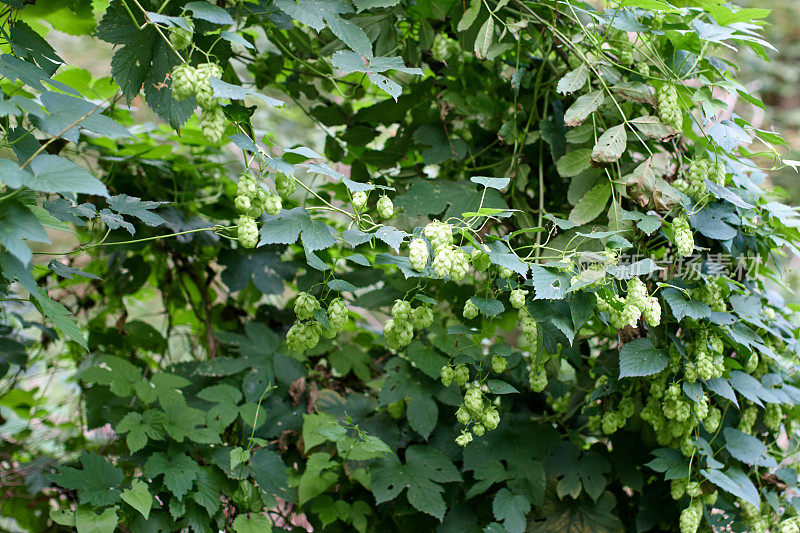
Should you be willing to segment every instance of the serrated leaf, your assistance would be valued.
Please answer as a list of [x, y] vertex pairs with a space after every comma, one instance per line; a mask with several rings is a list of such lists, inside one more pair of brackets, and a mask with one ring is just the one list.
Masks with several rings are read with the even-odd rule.
[[604, 98], [604, 93], [600, 89], [581, 96], [568, 108], [564, 115], [564, 122], [566, 126], [574, 127], [582, 124], [584, 120], [598, 109], [603, 102]]
[[486, 317], [490, 318], [500, 314], [505, 310], [503, 303], [495, 299], [487, 299], [474, 296], [469, 299], [479, 310]]
[[531, 265], [530, 269], [531, 273], [531, 281], [528, 283], [533, 286], [535, 292], [534, 299], [539, 299], [560, 300], [566, 297], [570, 284], [571, 275], [563, 272], [551, 270], [538, 265]]
[[109, 208], [119, 214], [132, 216], [137, 218], [148, 226], [155, 227], [162, 225], [166, 221], [159, 215], [151, 211], [163, 204], [162, 202], [146, 201], [123, 194], [115, 196], [111, 196], [108, 200]]
[[697, 320], [709, 317], [711, 313], [710, 307], [706, 304], [702, 302], [687, 299], [683, 292], [673, 288], [667, 288], [662, 291], [663, 298], [669, 305], [673, 314], [678, 321], [682, 320], [686, 316]]
[[491, 379], [487, 381], [487, 385], [491, 393], [500, 395], [507, 394], [520, 393], [517, 389], [508, 383], [501, 380]]
[[737, 408], [739, 407], [735, 393], [728, 381], [723, 378], [712, 378], [706, 381], [706, 385], [709, 390], [732, 402]]
[[760, 497], [757, 489], [747, 475], [736, 469], [731, 468], [726, 473], [719, 470], [712, 469], [700, 470], [704, 477], [723, 490], [746, 501], [754, 506], [758, 509], [760, 506]]
[[777, 466], [775, 459], [768, 455], [768, 447], [758, 438], [740, 431], [731, 427], [725, 427], [723, 431], [725, 438], [725, 447], [733, 457], [749, 465], [773, 468]]
[[531, 507], [531, 502], [526, 496], [512, 493], [509, 489], [504, 488], [497, 492], [493, 500], [492, 506], [493, 514], [496, 519], [502, 521], [505, 529], [508, 533], [524, 533], [527, 525], [527, 515], [530, 511]]
[[61, 468], [59, 473], [49, 476], [52, 481], [62, 487], [77, 490], [78, 496], [81, 503], [99, 506], [110, 505], [120, 500], [120, 491], [118, 487], [124, 478], [122, 472], [104, 458], [94, 453], [90, 453], [83, 450], [80, 461], [83, 469], [65, 466]]
[[377, 504], [394, 499], [407, 489], [407, 497], [410, 504], [416, 509], [442, 520], [447, 509], [442, 494], [444, 490], [440, 483], [462, 481], [459, 472], [448, 458], [434, 448], [420, 445], [411, 445], [406, 450], [406, 463], [401, 463], [394, 454], [378, 460], [370, 470], [372, 481], [372, 490]]
[[191, 489], [200, 469], [196, 462], [183, 453], [174, 452], [169, 455], [161, 452], [156, 452], [149, 457], [144, 466], [144, 472], [147, 477], [154, 478], [163, 474], [164, 476], [164, 483], [168, 490], [180, 501]]
[[605, 211], [607, 205], [611, 194], [611, 188], [608, 182], [604, 182], [597, 185], [581, 197], [569, 214], [569, 221], [578, 225], [582, 225], [592, 221]]
[[620, 379], [627, 377], [637, 377], [648, 376], [659, 373], [667, 366], [669, 359], [664, 353], [654, 347], [651, 340], [647, 338], [638, 338], [624, 345], [619, 353]]
[[64, 158], [55, 155], [46, 154], [38, 156], [31, 161], [30, 167], [34, 174], [34, 178], [24, 185], [36, 191], [48, 193], [79, 193], [103, 196], [108, 196], [108, 192], [104, 184], [90, 174], [87, 170]]
[[563, 177], [574, 177], [588, 169], [591, 164], [592, 149], [587, 148], [581, 148], [567, 153], [557, 161], [556, 166], [559, 175]]
[[588, 68], [585, 64], [581, 64], [580, 66], [564, 75], [557, 83], [557, 91], [562, 94], [571, 94], [581, 89], [587, 82], [589, 73]]
[[592, 160], [604, 163], [611, 163], [617, 161], [623, 155], [627, 141], [627, 135], [624, 123], [610, 128], [603, 133], [594, 146], [592, 150]]
[[27, 206], [14, 200], [0, 201], [0, 244], [19, 261], [26, 266], [32, 258], [32, 253], [25, 241], [28, 240], [36, 242], [50, 242], [47, 234], [37, 218]]
[[214, 24], [221, 25], [230, 25], [234, 23], [234, 21], [230, 14], [225, 10], [212, 3], [203, 1], [196, 1], [185, 4], [185, 9], [186, 9], [192, 12], [194, 18], [205, 20]]
[[485, 187], [494, 189], [501, 190], [507, 186], [510, 182], [510, 178], [500, 178], [481, 176], [474, 176], [469, 179], [474, 183], [476, 183], [485, 186]]

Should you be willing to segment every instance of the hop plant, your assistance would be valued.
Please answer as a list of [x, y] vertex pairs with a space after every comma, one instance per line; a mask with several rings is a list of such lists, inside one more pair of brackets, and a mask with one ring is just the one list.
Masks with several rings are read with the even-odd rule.
[[764, 415], [764, 423], [769, 429], [776, 430], [780, 427], [782, 416], [782, 410], [780, 404], [767, 404]]
[[327, 308], [327, 312], [330, 328], [336, 331], [341, 331], [347, 323], [348, 319], [348, 311], [344, 301], [340, 296], [331, 301]]
[[453, 248], [453, 257], [449, 275], [452, 280], [459, 283], [467, 274], [469, 266], [468, 256], [459, 248]]
[[288, 330], [286, 338], [287, 345], [293, 352], [301, 353], [314, 348], [319, 342], [321, 328], [319, 324], [315, 322], [306, 322], [302, 323], [296, 323]]
[[500, 417], [498, 411], [493, 407], [486, 410], [483, 414], [481, 418], [482, 425], [486, 428], [485, 429], [490, 431], [496, 429], [500, 421]]
[[196, 68], [184, 63], [180, 63], [173, 68], [171, 73], [172, 83], [172, 95], [177, 100], [183, 100], [193, 95], [195, 90], [194, 87], [196, 74], [195, 73]]
[[265, 198], [263, 204], [263, 209], [266, 214], [271, 215], [277, 215], [281, 212], [282, 208], [282, 201], [280, 197], [272, 194], [268, 194]]
[[259, 238], [259, 233], [257, 224], [255, 220], [248, 216], [243, 216], [239, 218], [237, 225], [237, 233], [239, 241], [244, 248], [254, 248], [258, 244]]
[[523, 335], [530, 348], [531, 353], [537, 349], [538, 341], [538, 327], [536, 322], [525, 309], [519, 311], [518, 318]]
[[492, 356], [492, 370], [496, 373], [502, 373], [506, 370], [507, 366], [507, 360], [502, 356], [497, 354]]
[[179, 26], [170, 27], [170, 42], [175, 49], [181, 51], [191, 46], [194, 27], [193, 21], [187, 17], [182, 17], [189, 29]]
[[659, 302], [656, 297], [649, 297], [646, 302], [642, 314], [646, 323], [653, 327], [655, 327], [659, 325], [661, 321], [662, 310]]
[[391, 199], [387, 195], [383, 195], [378, 199], [377, 206], [377, 212], [379, 217], [383, 219], [391, 219], [394, 215], [394, 207]]
[[472, 416], [466, 406], [462, 405], [457, 409], [456, 413], [456, 417], [457, 421], [463, 425], [467, 425], [471, 420]]
[[665, 124], [670, 125], [680, 130], [681, 125], [681, 112], [678, 100], [677, 90], [675, 86], [671, 84], [664, 84], [658, 91], [657, 96], [658, 100], [659, 116], [660, 120]]
[[547, 375], [545, 370], [541, 365], [537, 368], [532, 368], [529, 374], [529, 385], [531, 389], [535, 392], [542, 392], [547, 385]]
[[647, 290], [645, 285], [639, 278], [633, 278], [628, 281], [626, 300], [631, 303], [641, 308], [645, 307], [648, 296]]
[[692, 498], [695, 498], [701, 495], [702, 491], [701, 484], [696, 481], [692, 481], [687, 484], [686, 490], [686, 494]]
[[321, 308], [319, 301], [312, 295], [305, 292], [299, 292], [294, 303], [294, 311], [298, 319], [303, 320], [312, 318], [315, 310]]
[[688, 256], [692, 254], [694, 249], [694, 237], [688, 221], [686, 217], [682, 215], [676, 218], [673, 223], [674, 237], [674, 243], [677, 248], [678, 254], [682, 256]]
[[296, 188], [295, 180], [291, 177], [281, 173], [278, 173], [275, 178], [275, 187], [278, 194], [281, 198], [285, 199], [295, 192]]
[[464, 306], [462, 313], [463, 317], [469, 320], [476, 318], [479, 314], [479, 310], [475, 304], [471, 300], [467, 300]]
[[716, 407], [709, 407], [708, 413], [703, 422], [706, 430], [710, 433], [715, 433], [719, 427], [722, 418], [722, 414], [720, 410]]
[[261, 211], [260, 207], [252, 205], [250, 198], [244, 195], [240, 195], [235, 198], [234, 204], [236, 209], [240, 214], [248, 216], [253, 218], [257, 218], [261, 215]]
[[447, 249], [453, 245], [452, 225], [444, 223], [434, 220], [423, 228], [423, 234], [431, 243], [435, 255], [439, 253], [442, 249]]
[[195, 71], [195, 75], [194, 94], [197, 102], [201, 109], [207, 109], [218, 106], [210, 82], [210, 78], [220, 78], [222, 75], [222, 68], [215, 63], [203, 63], [198, 65]]
[[458, 365], [454, 368], [454, 380], [456, 384], [460, 387], [465, 386], [469, 379], [469, 371], [466, 365], [462, 363]]
[[420, 272], [424, 270], [427, 265], [429, 258], [429, 253], [427, 243], [421, 238], [414, 238], [409, 245], [409, 259], [412, 266], [416, 271]]
[[696, 533], [697, 530], [701, 522], [702, 516], [702, 505], [698, 502], [683, 510], [680, 515], [679, 524], [681, 533]]
[[409, 302], [405, 300], [397, 299], [394, 304], [391, 311], [392, 317], [395, 321], [405, 322], [409, 320], [412, 310]]
[[455, 260], [455, 252], [453, 248], [449, 247], [439, 250], [435, 255], [433, 261], [433, 269], [437, 277], [442, 278], [449, 276]]
[[464, 399], [464, 404], [469, 411], [474, 414], [479, 414], [483, 412], [484, 406], [483, 394], [479, 387], [472, 387], [467, 390]]
[[352, 199], [352, 203], [353, 207], [356, 212], [361, 212], [365, 209], [367, 202], [368, 198], [366, 192], [362, 191], [358, 191], [353, 194]]
[[411, 315], [411, 319], [413, 327], [419, 330], [429, 327], [433, 322], [434, 317], [433, 312], [430, 308], [421, 305], [420, 307], [414, 308]]
[[673, 500], [678, 500], [684, 496], [689, 480], [688, 478], [678, 478], [672, 480], [670, 486], [670, 494]]
[[498, 270], [498, 276], [503, 279], [507, 279], [511, 277], [514, 273], [511, 269], [501, 266], [500, 266]]
[[472, 433], [468, 431], [465, 431], [454, 440], [458, 446], [464, 447], [471, 442], [472, 442], [473, 438]]
[[474, 435], [479, 437], [484, 435], [486, 430], [486, 429], [482, 424], [478, 423], [477, 423], [472, 426], [472, 431]]
[[410, 344], [413, 339], [413, 325], [407, 321], [396, 321], [394, 318], [387, 320], [384, 326], [383, 331], [388, 346], [393, 349], [398, 350]]
[[650, 74], [650, 67], [648, 63], [642, 61], [637, 63], [635, 67], [637, 72], [641, 77], [645, 78], [649, 78]]
[[515, 289], [511, 291], [509, 299], [511, 304], [513, 308], [517, 309], [521, 309], [525, 304], [525, 299], [529, 291], [521, 289]]
[[443, 386], [448, 387], [452, 384], [454, 377], [454, 371], [452, 367], [448, 365], [441, 367], [440, 376]]
[[208, 141], [213, 144], [217, 144], [221, 139], [226, 127], [226, 119], [222, 107], [217, 105], [212, 107], [205, 108], [201, 110], [200, 119], [201, 130]]

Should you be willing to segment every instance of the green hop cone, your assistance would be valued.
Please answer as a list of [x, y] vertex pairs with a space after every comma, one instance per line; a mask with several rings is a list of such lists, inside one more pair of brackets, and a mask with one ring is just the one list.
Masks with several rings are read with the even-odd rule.
[[280, 197], [276, 195], [268, 194], [265, 199], [263, 205], [263, 209], [266, 214], [271, 215], [277, 215], [281, 212], [282, 208], [282, 201]]
[[420, 330], [430, 327], [434, 320], [433, 312], [430, 308], [421, 306], [414, 309], [411, 315], [411, 319], [413, 327]]
[[247, 216], [243, 216], [239, 218], [237, 225], [237, 233], [240, 244], [245, 248], [251, 249], [257, 246], [259, 239], [259, 233], [257, 223], [253, 218]]
[[173, 68], [171, 73], [172, 83], [171, 89], [173, 97], [177, 100], [184, 100], [194, 94], [194, 84], [196, 75], [194, 67], [183, 63], [180, 63]]
[[238, 213], [245, 215], [249, 213], [252, 207], [251, 202], [249, 197], [240, 195], [235, 198], [235, 207]]
[[275, 178], [275, 184], [276, 190], [278, 194], [281, 198], [285, 199], [295, 192], [296, 188], [296, 184], [294, 179], [281, 173], [278, 173]]
[[461, 405], [456, 412], [456, 417], [457, 421], [463, 425], [465, 425], [469, 423], [472, 417], [466, 407]]
[[302, 353], [315, 347], [318, 344], [321, 330], [319, 323], [304, 322], [306, 323], [296, 323], [288, 330], [286, 338], [286, 343], [290, 350], [298, 353]]
[[642, 311], [642, 314], [647, 324], [653, 327], [655, 327], [659, 325], [661, 321], [662, 310], [659, 302], [656, 297], [648, 297], [645, 307]]
[[536, 322], [525, 309], [519, 311], [518, 315], [518, 319], [523, 335], [529, 346], [530, 351], [532, 352], [536, 351], [538, 344], [538, 327]]
[[454, 377], [454, 371], [452, 367], [448, 365], [441, 367], [440, 376], [443, 386], [448, 387], [452, 384]]
[[465, 431], [455, 439], [456, 444], [461, 447], [464, 447], [471, 442], [472, 442], [473, 438], [472, 434], [468, 431]]
[[212, 144], [216, 144], [221, 140], [227, 125], [227, 121], [222, 107], [217, 105], [209, 108], [202, 108], [200, 116], [200, 123], [203, 134], [208, 141]]
[[387, 195], [382, 195], [378, 200], [376, 208], [379, 217], [385, 220], [392, 218], [394, 215], [394, 207], [391, 199]]
[[193, 21], [187, 17], [183, 17], [189, 29], [179, 26], [175, 26], [171, 28], [169, 37], [171, 45], [177, 50], [183, 50], [191, 46], [194, 27]]
[[673, 500], [677, 500], [681, 499], [685, 494], [689, 479], [687, 478], [678, 478], [671, 480], [670, 488], [670, 494]]
[[439, 221], [433, 221], [423, 228], [423, 234], [431, 243], [434, 254], [438, 254], [442, 250], [451, 247], [453, 243], [452, 226], [449, 224], [443, 223]]
[[320, 308], [320, 303], [314, 296], [305, 292], [299, 292], [294, 303], [294, 311], [298, 319], [305, 320], [312, 318], [315, 310]]
[[484, 435], [486, 428], [481, 424], [477, 423], [473, 426], [472, 431], [474, 435], [479, 437]]
[[679, 216], [673, 221], [674, 243], [676, 245], [677, 251], [680, 256], [690, 256], [694, 250], [694, 239], [692, 231], [689, 225], [688, 219], [684, 216]]
[[514, 273], [512, 270], [502, 266], [500, 266], [498, 270], [498, 276], [503, 279], [507, 279], [511, 277]]
[[699, 501], [682, 511], [679, 520], [680, 533], [696, 533], [702, 518], [702, 505]]
[[462, 363], [458, 365], [454, 368], [454, 380], [457, 386], [461, 387], [465, 386], [469, 379], [469, 371], [466, 365]]
[[702, 491], [701, 484], [696, 481], [692, 481], [687, 484], [686, 490], [686, 494], [691, 498], [695, 498], [701, 495]]
[[237, 183], [237, 194], [240, 196], [245, 196], [251, 199], [255, 198], [259, 189], [258, 181], [252, 173], [246, 171], [239, 179]]
[[348, 311], [345, 303], [343, 299], [340, 297], [332, 300], [328, 306], [327, 312], [330, 328], [336, 331], [340, 331], [344, 328], [348, 321]]
[[637, 62], [636, 65], [636, 70], [639, 75], [644, 78], [648, 78], [650, 75], [650, 67], [648, 63], [644, 62]]
[[512, 290], [509, 298], [511, 306], [516, 309], [521, 309], [525, 304], [525, 299], [529, 291], [521, 289]]
[[209, 109], [217, 106], [217, 101], [213, 93], [213, 89], [210, 83], [210, 78], [220, 78], [222, 75], [222, 70], [220, 66], [214, 63], [202, 63], [196, 68], [195, 73], [194, 95], [199, 106], [203, 109]]
[[409, 245], [409, 259], [412, 266], [416, 271], [421, 272], [424, 270], [427, 265], [429, 258], [429, 253], [427, 243], [421, 238], [414, 238]]
[[479, 414], [483, 412], [484, 408], [484, 404], [483, 395], [479, 387], [472, 387], [465, 392], [464, 404], [470, 413], [475, 414]]
[[449, 274], [451, 279], [456, 282], [460, 282], [467, 274], [469, 267], [468, 255], [459, 248], [453, 248], [453, 259]]
[[392, 308], [391, 312], [393, 319], [397, 322], [407, 322], [410, 318], [411, 313], [412, 311], [410, 303], [408, 301], [397, 299]]
[[540, 365], [538, 369], [536, 368], [532, 368], [529, 374], [529, 385], [531, 389], [535, 392], [542, 392], [547, 385], [547, 375], [545, 369]]
[[387, 412], [393, 419], [398, 420], [404, 416], [406, 409], [406, 405], [405, 400], [401, 399], [388, 405], [387, 408]]
[[707, 415], [703, 421], [704, 426], [707, 431], [712, 434], [716, 432], [718, 428], [722, 418], [722, 414], [720, 410], [716, 407], [710, 407]]
[[498, 412], [495, 408], [491, 407], [482, 414], [481, 420], [482, 424], [485, 428], [485, 429], [490, 431], [496, 429], [500, 421], [500, 417]]
[[368, 197], [366, 192], [362, 191], [358, 191], [353, 194], [352, 199], [352, 203], [353, 207], [356, 212], [363, 212], [367, 204]]
[[507, 360], [503, 356], [499, 355], [493, 355], [492, 360], [492, 370], [496, 373], [500, 373], [504, 372], [507, 367]]
[[633, 278], [628, 281], [628, 288], [626, 298], [627, 302], [631, 303], [642, 309], [645, 307], [648, 296], [647, 290], [645, 285], [639, 278]]
[[472, 250], [470, 260], [476, 270], [481, 272], [486, 271], [489, 267], [491, 263], [490, 256], [485, 252], [476, 248]]
[[676, 87], [671, 84], [664, 84], [657, 92], [659, 115], [660, 120], [665, 124], [670, 125], [680, 130], [681, 125], [681, 114]]
[[471, 320], [477, 317], [479, 313], [479, 310], [475, 304], [469, 299], [465, 304], [462, 313], [463, 317], [467, 319], [467, 320]]
[[433, 261], [433, 269], [437, 277], [442, 278], [449, 276], [451, 270], [455, 259], [455, 253], [453, 248], [448, 247], [440, 250], [439, 252], [435, 254]]

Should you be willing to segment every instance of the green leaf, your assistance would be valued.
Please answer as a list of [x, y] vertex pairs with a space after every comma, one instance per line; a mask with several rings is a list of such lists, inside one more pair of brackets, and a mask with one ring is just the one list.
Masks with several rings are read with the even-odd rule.
[[113, 504], [121, 499], [119, 485], [123, 479], [123, 473], [104, 458], [94, 453], [89, 453], [84, 450], [80, 460], [83, 468], [81, 470], [66, 466], [61, 467], [60, 472], [49, 477], [52, 481], [62, 487], [76, 490], [81, 503], [97, 506], [104, 506]]
[[30, 167], [34, 174], [34, 178], [24, 185], [36, 191], [48, 193], [79, 193], [103, 196], [108, 196], [108, 192], [104, 184], [90, 174], [87, 170], [64, 158], [53, 155], [46, 154], [38, 156], [31, 161]]
[[392, 7], [400, 3], [400, 0], [353, 0], [353, 3], [358, 13], [368, 9], [381, 8], [388, 7]]
[[571, 177], [576, 176], [589, 168], [591, 164], [591, 160], [592, 150], [588, 148], [581, 148], [567, 153], [557, 161], [556, 166], [559, 175], [563, 177]]
[[212, 3], [204, 1], [195, 1], [187, 4], [183, 7], [192, 12], [194, 18], [198, 19], [202, 19], [217, 25], [229, 25], [234, 24], [234, 20], [226, 10]]
[[483, 185], [488, 188], [496, 189], [501, 190], [508, 186], [510, 182], [510, 178], [501, 178], [481, 176], [474, 176], [470, 178], [471, 182]]
[[494, 33], [495, 21], [493, 16], [489, 16], [481, 27], [475, 40], [474, 49], [476, 56], [480, 59], [485, 59], [494, 39]]
[[55, 327], [70, 339], [76, 342], [85, 349], [88, 349], [86, 338], [72, 317], [72, 314], [61, 304], [50, 299], [43, 289], [39, 289], [34, 295], [42, 313], [52, 321]]
[[378, 460], [370, 470], [372, 481], [372, 490], [377, 504], [394, 499], [407, 489], [407, 497], [410, 504], [416, 509], [442, 520], [447, 509], [442, 494], [444, 490], [440, 483], [461, 481], [461, 476], [451, 461], [435, 448], [419, 445], [411, 445], [406, 450], [406, 463], [402, 464], [394, 454]]
[[75, 526], [78, 533], [107, 533], [115, 530], [118, 522], [117, 510], [120, 508], [116, 506], [104, 509], [102, 513], [98, 515], [92, 507], [83, 506], [79, 506], [75, 513]]
[[504, 394], [508, 394], [519, 393], [517, 389], [511, 385], [503, 381], [494, 379], [487, 380], [487, 385], [491, 393], [500, 395]]
[[571, 211], [568, 218], [570, 222], [580, 225], [587, 224], [596, 218], [605, 210], [611, 195], [611, 188], [609, 183], [604, 181], [593, 188], [581, 197]]
[[457, 32], [462, 32], [468, 30], [473, 25], [479, 14], [482, 6], [481, 0], [471, 0], [468, 8], [464, 12], [457, 26]]
[[[0, 242], [22, 265], [27, 265], [32, 258], [33, 254], [25, 242], [27, 240], [49, 243], [49, 239], [44, 229], [37, 218], [27, 206], [15, 200], [7, 200], [0, 203]], [[30, 292], [31, 288], [26, 287]]]
[[527, 525], [527, 515], [531, 509], [531, 503], [529, 499], [523, 495], [512, 493], [508, 488], [504, 488], [497, 492], [493, 500], [492, 509], [496, 519], [502, 521], [506, 531], [509, 533], [524, 533]]
[[158, 411], [150, 409], [144, 412], [144, 416], [138, 412], [129, 412], [123, 418], [115, 427], [115, 431], [119, 434], [127, 434], [126, 441], [129, 449], [133, 454], [144, 448], [150, 438], [155, 439], [159, 439], [163, 438], [164, 434], [161, 428], [161, 423], [163, 423], [163, 414]]
[[606, 130], [593, 147], [591, 156], [592, 160], [604, 163], [611, 163], [619, 160], [623, 153], [627, 142], [627, 134], [624, 124], [620, 124]]
[[153, 499], [148, 489], [147, 484], [143, 481], [138, 479], [134, 479], [131, 485], [131, 489], [122, 490], [121, 499], [135, 509], [140, 512], [146, 521], [149, 517]]
[[637, 377], [653, 375], [663, 370], [667, 365], [669, 361], [668, 357], [660, 351], [654, 348], [651, 340], [647, 338], [638, 338], [624, 345], [619, 353], [620, 379], [627, 377]]
[[165, 223], [165, 220], [157, 214], [151, 211], [163, 204], [162, 202], [144, 201], [140, 199], [123, 194], [115, 196], [111, 196], [108, 201], [109, 208], [119, 214], [133, 216], [149, 226], [156, 227]]
[[581, 64], [580, 66], [564, 75], [558, 82], [557, 87], [557, 91], [562, 94], [571, 94], [581, 89], [585, 85], [588, 80], [588, 68], [585, 64]]
[[704, 477], [723, 490], [740, 498], [755, 506], [758, 510], [760, 506], [760, 498], [758, 490], [754, 485], [747, 475], [734, 468], [730, 468], [726, 473], [720, 470], [712, 469], [700, 470]]
[[247, 514], [239, 514], [233, 522], [231, 527], [235, 533], [270, 533], [272, 530], [272, 524], [267, 516], [257, 513], [251, 513]]
[[491, 318], [500, 314], [505, 310], [503, 303], [498, 300], [492, 299], [486, 299], [474, 296], [469, 299], [478, 309], [481, 313], [488, 318]]
[[656, 117], [647, 115], [630, 120], [628, 122], [632, 124], [647, 137], [658, 139], [664, 139], [676, 135], [677, 131], [674, 127], [664, 124]]
[[725, 427], [723, 431], [725, 438], [725, 447], [733, 457], [749, 465], [773, 468], [777, 466], [775, 459], [771, 457], [765, 444], [758, 438], [740, 431], [731, 427]]
[[350, 5], [342, 0], [275, 0], [275, 5], [285, 13], [294, 19], [313, 28], [318, 32], [323, 30], [326, 24], [337, 37], [355, 52], [369, 59], [373, 57], [370, 40], [361, 28], [353, 22], [342, 18], [341, 14], [352, 12]]
[[430, 396], [422, 395], [411, 396], [407, 403], [406, 414], [410, 426], [421, 435], [424, 439], [428, 438], [435, 428], [438, 418], [438, 405]]
[[673, 314], [678, 322], [687, 316], [696, 320], [707, 318], [711, 315], [711, 310], [708, 305], [702, 302], [687, 299], [683, 292], [674, 288], [667, 288], [661, 291], [664, 300], [668, 303]]
[[261, 448], [252, 453], [249, 465], [252, 475], [259, 486], [266, 494], [272, 494], [282, 496], [286, 496], [287, 479], [286, 466], [278, 454], [271, 450], [265, 448]]
[[565, 298], [567, 291], [570, 286], [571, 275], [560, 271], [550, 269], [537, 265], [531, 265], [531, 279], [530, 284], [534, 287], [535, 293], [534, 299], [560, 300]]
[[51, 510], [49, 514], [51, 520], [60, 525], [75, 527], [76, 523], [76, 519], [74, 511], [62, 509], [56, 510]]
[[665, 480], [680, 479], [687, 477], [690, 471], [689, 463], [679, 450], [670, 448], [658, 448], [652, 452], [655, 458], [644, 465], [656, 471], [665, 473]]
[[604, 94], [602, 90], [597, 90], [581, 96], [568, 108], [564, 115], [564, 122], [566, 126], [574, 127], [582, 124], [584, 120], [598, 109], [604, 100]]
[[178, 500], [182, 501], [183, 496], [191, 489], [194, 482], [200, 469], [196, 462], [183, 453], [177, 452], [172, 452], [168, 455], [162, 452], [156, 452], [149, 457], [144, 466], [144, 474], [151, 479], [164, 474], [164, 483], [168, 490], [173, 493]]
[[20, 166], [10, 159], [0, 159], [0, 183], [3, 183], [12, 189], [21, 188], [19, 187], [25, 186], [34, 178], [27, 170], [20, 168]]

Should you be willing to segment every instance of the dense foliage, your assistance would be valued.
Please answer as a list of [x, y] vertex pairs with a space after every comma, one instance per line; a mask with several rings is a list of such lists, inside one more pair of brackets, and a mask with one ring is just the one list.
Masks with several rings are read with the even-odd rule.
[[[143, 531], [487, 531], [800, 531], [796, 453], [800, 435], [797, 312], [778, 292], [786, 262], [798, 252], [800, 214], [771, 193], [758, 161], [781, 165], [779, 135], [755, 127], [727, 105], [731, 95], [753, 107], [764, 105], [735, 79], [738, 54], [767, 58], [759, 29], [768, 12], [711, 0], [622, 0], [601, 8], [573, 1], [337, 0], [35, 2], [3, 0], [0, 117], [5, 155], [0, 161], [0, 481], [0, 527], [11, 530]], [[111, 79], [66, 65], [47, 37], [51, 27], [78, 39], [112, 44]]]

